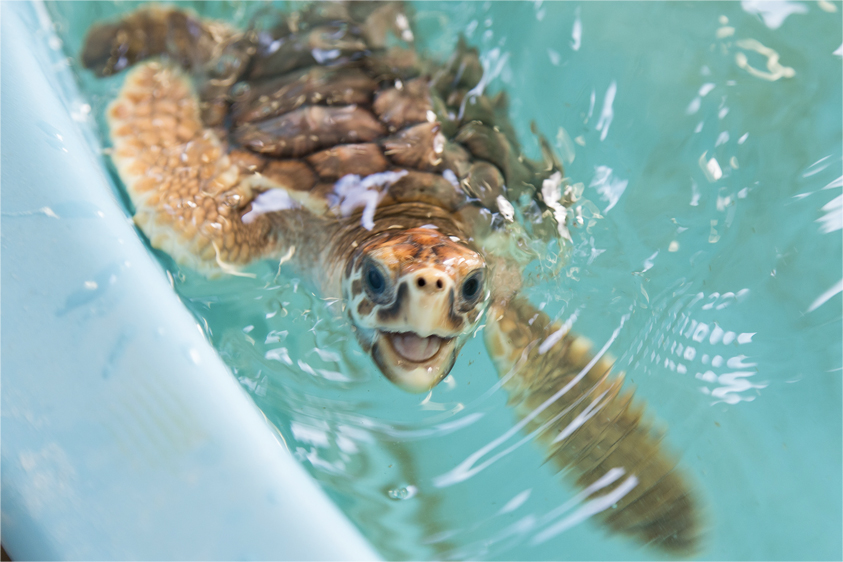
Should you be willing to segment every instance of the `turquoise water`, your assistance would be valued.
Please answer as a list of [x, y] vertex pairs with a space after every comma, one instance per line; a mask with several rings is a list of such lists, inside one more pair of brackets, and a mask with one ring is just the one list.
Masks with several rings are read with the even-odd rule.
[[[509, 91], [513, 121], [528, 151], [539, 154], [529, 130], [531, 120], [556, 144], [572, 183], [580, 183], [602, 217], [573, 232], [574, 250], [560, 278], [531, 289], [532, 300], [563, 320], [577, 310], [576, 330], [603, 346], [622, 324], [609, 348], [650, 411], [668, 431], [667, 441], [695, 482], [705, 503], [708, 528], [702, 559], [841, 559], [841, 547], [841, 416], [843, 227], [843, 95], [841, 3], [790, 2], [764, 6], [752, 3], [427, 3], [416, 5], [415, 23], [427, 50], [446, 56], [461, 31], [498, 73], [490, 88]], [[547, 531], [577, 509], [557, 512], [575, 493], [545, 464], [539, 447], [517, 435], [480, 457], [489, 465], [454, 485], [437, 487], [445, 476], [512, 427], [513, 418], [479, 338], [469, 342], [449, 377], [427, 397], [406, 395], [386, 381], [357, 346], [337, 303], [323, 300], [296, 273], [268, 263], [254, 265], [255, 280], [232, 278], [207, 281], [160, 256], [185, 304], [195, 313], [218, 352], [295, 454], [385, 557], [410, 559], [647, 559], [657, 556], [586, 521], [547, 539]], [[76, 53], [89, 22], [129, 8], [124, 5], [48, 4], [68, 53]], [[96, 123], [121, 77], [99, 82], [78, 71]], [[260, 6], [225, 3], [198, 7], [205, 12], [242, 22]]]

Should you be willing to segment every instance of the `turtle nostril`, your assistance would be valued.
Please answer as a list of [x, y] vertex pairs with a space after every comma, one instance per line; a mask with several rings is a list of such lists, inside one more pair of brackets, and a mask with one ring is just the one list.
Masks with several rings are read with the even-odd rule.
[[416, 285], [420, 288], [426, 288], [426, 292], [435, 291], [443, 289], [445, 285], [443, 278], [439, 275], [435, 273], [432, 273], [427, 275], [421, 273], [416, 279]]

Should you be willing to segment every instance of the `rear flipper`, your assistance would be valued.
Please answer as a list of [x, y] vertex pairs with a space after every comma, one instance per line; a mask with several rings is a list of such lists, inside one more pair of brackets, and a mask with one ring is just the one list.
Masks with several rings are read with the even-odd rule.
[[660, 438], [643, 419], [643, 408], [635, 404], [631, 391], [620, 392], [624, 375], [610, 376], [611, 359], [591, 355], [590, 342], [569, 332], [566, 326], [555, 323], [523, 298], [517, 298], [504, 305], [499, 303], [490, 307], [486, 329], [486, 344], [510, 395], [510, 403], [522, 419], [529, 419], [525, 429], [530, 432], [538, 430], [538, 438], [547, 448], [548, 456], [597, 506], [601, 506], [600, 498], [607, 498], [597, 516], [610, 528], [674, 555], [692, 555], [699, 548], [700, 530], [698, 507], [689, 484], [675, 468], [675, 462], [660, 446]]
[[88, 32], [82, 54], [82, 64], [100, 76], [109, 76], [145, 59], [166, 54], [185, 68], [193, 68], [206, 63], [211, 59], [217, 46], [233, 36], [233, 32], [223, 25], [203, 21], [181, 10], [151, 6], [132, 12], [116, 23], [97, 24]]
[[188, 12], [171, 8], [149, 6], [130, 13], [117, 22], [94, 25], [87, 34], [81, 56], [84, 66], [92, 70], [99, 76], [110, 76], [145, 60], [159, 57], [192, 73], [201, 101], [200, 108], [202, 120], [208, 126], [222, 125], [227, 109], [226, 97], [229, 89], [246, 71], [254, 37], [238, 32], [225, 23], [201, 19]]

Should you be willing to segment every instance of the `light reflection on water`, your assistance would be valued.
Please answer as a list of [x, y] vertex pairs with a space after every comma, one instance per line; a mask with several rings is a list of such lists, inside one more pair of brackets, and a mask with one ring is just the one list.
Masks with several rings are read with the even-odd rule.
[[[588, 203], [582, 226], [571, 229], [573, 250], [564, 274], [529, 289], [532, 301], [612, 356], [666, 432], [668, 448], [680, 455], [706, 503], [709, 529], [704, 559], [840, 558], [841, 516], [841, 229], [843, 225], [841, 139], [840, 3], [760, 2], [739, 4], [476, 3], [468, 6], [436, 3], [416, 5], [415, 23], [430, 50], [447, 55], [460, 31], [482, 50], [484, 66], [495, 76], [481, 86], [510, 92], [513, 122], [529, 153], [538, 154], [528, 127], [532, 119], [556, 145], [572, 184], [579, 184]], [[307, 467], [387, 558], [647, 559], [654, 556], [584, 521], [613, 502], [564, 485], [530, 435], [520, 430], [480, 339], [470, 338], [450, 376], [427, 396], [407, 396], [383, 379], [355, 342], [339, 301], [323, 299], [286, 267], [268, 263], [253, 266], [254, 279], [228, 278], [210, 281], [177, 269], [163, 256], [178, 290], [227, 364], [278, 432], [279, 440]], [[65, 46], [76, 51], [87, 24], [125, 7], [50, 4]], [[82, 72], [80, 81], [92, 97], [85, 113], [98, 119], [121, 79], [96, 82]], [[222, 4], [197, 8], [234, 21], [246, 22], [249, 6]], [[614, 471], [594, 488], [614, 482], [633, 487], [635, 476]]]

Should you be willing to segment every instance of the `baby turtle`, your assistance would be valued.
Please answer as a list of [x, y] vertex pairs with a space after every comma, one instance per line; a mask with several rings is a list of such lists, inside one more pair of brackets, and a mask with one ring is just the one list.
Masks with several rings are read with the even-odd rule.
[[506, 114], [506, 95], [489, 96], [485, 91], [487, 78], [477, 52], [461, 42], [444, 65], [423, 58], [413, 48], [413, 33], [403, 9], [394, 3], [317, 3], [304, 11], [280, 15], [272, 28], [240, 30], [175, 9], [150, 7], [90, 29], [82, 57], [85, 65], [104, 77], [133, 66], [107, 113], [114, 164], [135, 208], [134, 221], [152, 243], [183, 265], [211, 276], [224, 273], [243, 275], [242, 266], [261, 258], [290, 262], [320, 286], [325, 296], [341, 297], [360, 345], [388, 379], [409, 392], [427, 392], [449, 373], [466, 338], [476, 330], [485, 312], [485, 342], [514, 408], [527, 430], [543, 441], [551, 458], [599, 508], [597, 516], [609, 527], [674, 555], [692, 553], [699, 543], [699, 512], [693, 493], [628, 391], [622, 393], [623, 374], [611, 376], [611, 359], [536, 308], [520, 292], [524, 268], [538, 255], [536, 248], [564, 242], [575, 195], [563, 180], [562, 167], [542, 138], [543, 162], [524, 158]]

